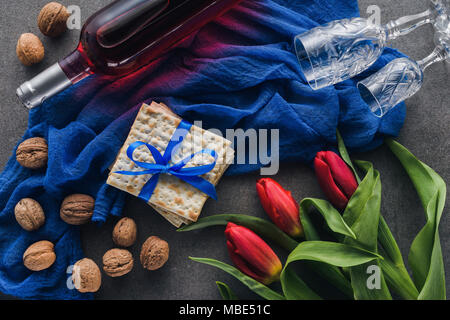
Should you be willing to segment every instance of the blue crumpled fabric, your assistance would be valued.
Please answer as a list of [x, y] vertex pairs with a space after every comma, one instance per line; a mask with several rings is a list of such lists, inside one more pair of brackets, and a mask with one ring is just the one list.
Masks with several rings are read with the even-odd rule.
[[[310, 163], [316, 152], [335, 144], [335, 133], [338, 126], [350, 150], [361, 151], [371, 149], [379, 145], [384, 137], [397, 135], [404, 121], [405, 107], [400, 105], [380, 120], [372, 115], [359, 96], [353, 80], [314, 92], [307, 86], [293, 52], [292, 43], [294, 36], [331, 20], [359, 16], [357, 0], [244, 0], [240, 5], [200, 30], [162, 58], [133, 75], [114, 81], [96, 76], [87, 79], [48, 101], [42, 106], [30, 112], [28, 129], [23, 139], [39, 136], [47, 139], [49, 146], [49, 161], [47, 170], [32, 171], [21, 167], [12, 156], [0, 178], [0, 291], [20, 298], [43, 299], [92, 299], [92, 294], [82, 294], [67, 285], [70, 271], [68, 267], [83, 257], [78, 228], [64, 223], [59, 217], [59, 208], [63, 198], [71, 193], [87, 193], [97, 198], [93, 220], [101, 224], [111, 215], [121, 215], [126, 194], [104, 184], [110, 166], [124, 141], [142, 102], [154, 100], [166, 103], [187, 120], [202, 120], [204, 128], [253, 128], [280, 129], [281, 160]], [[26, 197], [32, 197], [42, 204], [47, 218], [44, 226], [36, 232], [25, 232], [14, 219], [14, 207], [19, 200]], [[37, 241], [45, 239], [54, 242], [57, 259], [53, 266], [41, 272], [32, 272], [23, 267], [22, 256], [27, 247]], [[365, 76], [402, 54], [387, 48], [383, 55]], [[260, 165], [233, 165], [228, 173], [237, 174], [257, 169]]]

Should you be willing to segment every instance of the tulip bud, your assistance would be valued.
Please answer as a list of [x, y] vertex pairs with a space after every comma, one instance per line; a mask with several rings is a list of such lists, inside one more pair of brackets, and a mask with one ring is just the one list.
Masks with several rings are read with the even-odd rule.
[[234, 264], [240, 271], [260, 282], [267, 285], [279, 279], [282, 269], [282, 265], [278, 257], [268, 245], [261, 238], [248, 228], [231, 223], [228, 223], [225, 231], [225, 235], [227, 239], [227, 245], [230, 256]]
[[322, 151], [317, 153], [314, 162], [315, 171], [320, 185], [329, 200], [337, 209], [341, 210], [345, 209], [349, 200], [358, 187], [354, 174], [344, 161], [335, 153], [331, 151]]
[[283, 189], [275, 180], [268, 178], [263, 178], [258, 181], [256, 185], [257, 191], [264, 209], [272, 221], [283, 231], [293, 237], [298, 237], [303, 236], [303, 229], [301, 225], [299, 213], [299, 206], [292, 196], [290, 191]]

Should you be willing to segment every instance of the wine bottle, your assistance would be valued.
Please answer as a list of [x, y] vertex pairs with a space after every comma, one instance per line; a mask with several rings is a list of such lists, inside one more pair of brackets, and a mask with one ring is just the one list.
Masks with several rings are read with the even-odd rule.
[[165, 53], [190, 34], [229, 9], [242, 0], [117, 0], [94, 14], [87, 20], [82, 29], [79, 44], [75, 50], [65, 58], [23, 84], [17, 90], [17, 95], [24, 105], [30, 109], [41, 105], [44, 101], [72, 85], [93, 74], [99, 74], [116, 77], [127, 75], [150, 63]]

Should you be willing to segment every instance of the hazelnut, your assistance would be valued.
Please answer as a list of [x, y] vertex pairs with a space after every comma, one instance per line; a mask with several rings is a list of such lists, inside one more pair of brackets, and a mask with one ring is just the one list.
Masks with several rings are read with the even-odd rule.
[[28, 231], [33, 231], [39, 229], [45, 222], [45, 215], [43, 210], [40, 204], [36, 201], [30, 198], [24, 198], [17, 203], [14, 210], [16, 219], [20, 226], [24, 229]]
[[66, 7], [59, 3], [55, 2], [50, 2], [42, 8], [39, 14], [38, 19], [38, 26], [41, 32], [45, 35], [51, 37], [56, 37], [62, 34], [67, 28], [67, 21], [70, 15]]
[[30, 138], [22, 142], [18, 147], [16, 151], [16, 159], [20, 165], [26, 168], [33, 169], [39, 169], [44, 167], [47, 165], [48, 157], [48, 147], [47, 142], [44, 138], [37, 137], [33, 138]]
[[132, 255], [128, 250], [122, 249], [111, 249], [104, 254], [103, 259], [103, 269], [108, 276], [113, 277], [119, 277], [124, 275], [130, 272], [133, 268], [134, 262]]
[[115, 244], [122, 247], [130, 247], [135, 243], [137, 235], [137, 229], [136, 224], [133, 219], [124, 217], [116, 224], [114, 228], [112, 237]]
[[65, 198], [61, 206], [60, 211], [60, 216], [62, 220], [69, 224], [74, 225], [81, 225], [89, 222], [93, 214], [94, 207], [95, 201], [91, 196], [83, 194], [74, 194]]
[[97, 292], [101, 285], [101, 274], [100, 270], [97, 265], [92, 259], [85, 258], [75, 263], [72, 273], [72, 280], [75, 287], [78, 291], [82, 293], [93, 292]]
[[156, 270], [160, 268], [167, 262], [169, 255], [169, 246], [167, 242], [155, 236], [151, 236], [143, 243], [140, 255], [140, 260], [143, 267], [148, 270]]
[[16, 53], [20, 61], [26, 66], [30, 66], [37, 63], [41, 62], [43, 59], [45, 54], [45, 50], [43, 45], [39, 38], [35, 35], [31, 33], [25, 33], [20, 36], [18, 42], [17, 41]]
[[54, 251], [54, 246], [51, 242], [44, 240], [45, 241], [40, 241], [33, 244], [26, 250], [23, 256], [23, 262], [26, 268], [33, 271], [40, 271], [48, 268], [54, 263], [56, 259], [56, 255]]

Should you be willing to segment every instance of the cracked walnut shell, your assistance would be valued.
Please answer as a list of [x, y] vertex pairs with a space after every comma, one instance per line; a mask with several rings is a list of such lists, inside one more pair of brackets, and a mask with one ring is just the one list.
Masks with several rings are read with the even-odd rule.
[[54, 263], [56, 259], [56, 255], [54, 251], [54, 246], [51, 242], [44, 240], [45, 241], [40, 241], [33, 244], [24, 252], [23, 258], [23, 262], [26, 268], [32, 271], [39, 271], [44, 270], [50, 267]]
[[91, 196], [83, 194], [74, 194], [65, 198], [61, 206], [60, 211], [60, 216], [62, 220], [69, 224], [74, 225], [81, 225], [89, 222], [93, 214], [95, 204], [95, 200]]
[[169, 246], [167, 242], [155, 236], [151, 236], [143, 243], [140, 255], [140, 260], [143, 267], [148, 270], [156, 270], [162, 267], [167, 261], [169, 257]]
[[33, 231], [39, 229], [45, 222], [45, 215], [43, 210], [41, 206], [38, 202], [33, 199], [29, 198], [24, 198], [17, 203], [14, 210], [16, 219], [20, 226], [24, 229], [28, 231]]
[[78, 291], [82, 293], [93, 292], [97, 292], [101, 285], [101, 274], [100, 270], [97, 265], [92, 259], [85, 258], [75, 263], [72, 273], [72, 280], [75, 287]]
[[137, 229], [136, 224], [134, 220], [130, 218], [124, 217], [116, 224], [113, 231], [112, 238], [115, 244], [122, 247], [130, 247], [135, 243], [137, 235]]
[[22, 166], [29, 169], [39, 169], [44, 167], [47, 165], [48, 157], [48, 148], [47, 141], [43, 138], [37, 137], [27, 139], [20, 144], [17, 148], [16, 153], [16, 159], [19, 163]]
[[132, 255], [128, 250], [122, 249], [111, 249], [104, 254], [103, 259], [103, 269], [108, 276], [113, 277], [119, 277], [124, 275], [130, 272], [133, 268], [134, 262]]
[[45, 35], [51, 37], [56, 37], [62, 34], [67, 28], [67, 21], [70, 15], [66, 7], [59, 3], [55, 2], [50, 2], [42, 8], [39, 14], [38, 19], [38, 26], [41, 32]]

